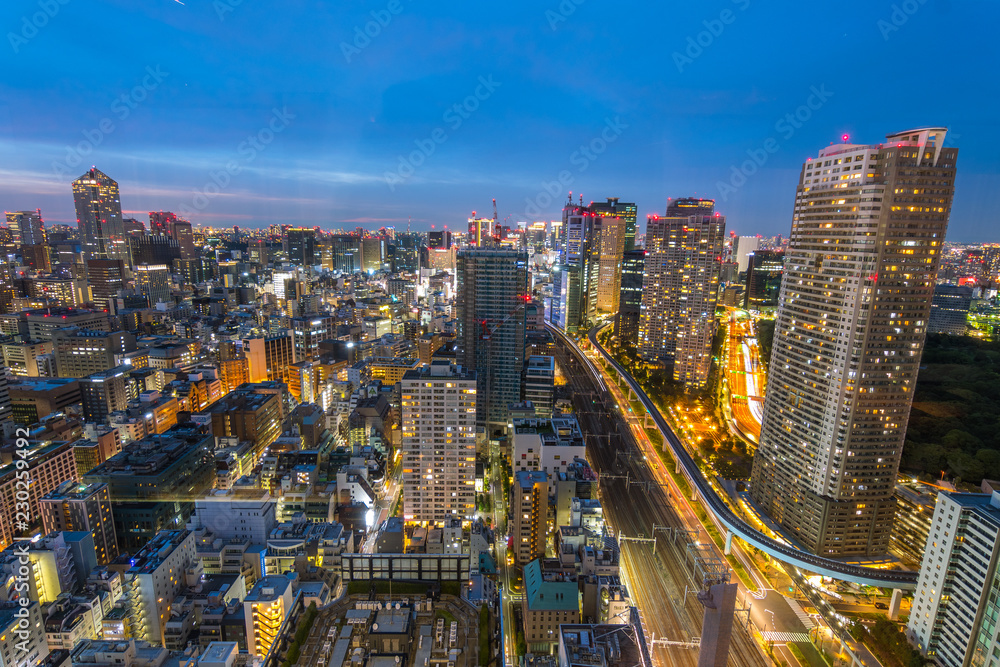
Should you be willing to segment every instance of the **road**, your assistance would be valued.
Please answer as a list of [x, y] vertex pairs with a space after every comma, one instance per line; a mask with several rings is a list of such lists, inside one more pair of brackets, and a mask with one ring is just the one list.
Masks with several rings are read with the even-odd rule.
[[[606, 383], [593, 377], [598, 371], [590, 367], [590, 360], [577, 359], [557, 337], [556, 360], [570, 384], [574, 409], [588, 443], [588, 458], [600, 478], [599, 492], [607, 523], [621, 540], [621, 575], [635, 605], [640, 609], [646, 638], [683, 643], [700, 636], [704, 610], [694, 594], [698, 589], [685, 566], [688, 530], [692, 541], [707, 545], [711, 540], [682, 498], [676, 490], [670, 491], [662, 476], [656, 475], [646, 459], [636, 436], [643, 431], [634, 416], [622, 414], [614, 404]], [[758, 648], [744, 625], [734, 630], [729, 664], [742, 667], [764, 667], [769, 662]], [[658, 643], [651, 650], [654, 662], [660, 666], [691, 667], [697, 664], [697, 650]], [[674, 505], [679, 500], [681, 509]]]
[[763, 407], [765, 380], [763, 368], [760, 363], [759, 352], [753, 321], [745, 311], [730, 310], [728, 324], [725, 366], [730, 410], [736, 429], [754, 443], [759, 443], [763, 414]]
[[380, 486], [373, 509], [375, 516], [361, 549], [362, 553], [374, 553], [379, 534], [393, 507], [397, 501], [402, 490], [401, 469], [402, 457], [398, 456], [392, 465], [391, 470], [387, 470], [384, 481]]
[[495, 540], [495, 554], [501, 593], [501, 604], [503, 608], [504, 625], [503, 632], [504, 666], [511, 667], [516, 663], [516, 628], [514, 610], [521, 602], [523, 593], [515, 591], [513, 586], [514, 578], [513, 566], [507, 564], [507, 498], [503, 491], [502, 475], [505, 471], [498, 444], [491, 444], [491, 469], [490, 482]]

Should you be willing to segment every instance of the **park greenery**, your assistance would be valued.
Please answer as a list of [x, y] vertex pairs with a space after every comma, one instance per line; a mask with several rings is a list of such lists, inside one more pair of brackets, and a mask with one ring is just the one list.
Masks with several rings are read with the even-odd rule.
[[969, 337], [931, 334], [927, 339], [902, 454], [901, 469], [934, 479], [946, 474], [960, 482], [977, 485], [983, 478], [1000, 479], [1000, 394], [996, 391], [1000, 383], [1000, 342], [985, 341]]
[[920, 651], [914, 648], [907, 642], [905, 634], [897, 625], [884, 616], [879, 616], [870, 629], [860, 622], [855, 622], [851, 628], [851, 633], [854, 638], [864, 644], [887, 667], [924, 667], [928, 661], [921, 655]]

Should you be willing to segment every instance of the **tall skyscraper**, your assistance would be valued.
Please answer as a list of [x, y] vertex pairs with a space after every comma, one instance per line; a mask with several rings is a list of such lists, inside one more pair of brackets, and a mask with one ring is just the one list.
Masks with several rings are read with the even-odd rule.
[[12, 236], [13, 245], [47, 245], [47, 235], [39, 208], [35, 211], [26, 211], [6, 212], [6, 220]]
[[627, 251], [623, 254], [619, 306], [615, 319], [615, 333], [622, 345], [635, 349], [638, 341], [640, 315], [641, 311], [644, 270], [645, 266], [645, 253], [643, 249]]
[[126, 274], [126, 262], [120, 259], [87, 259], [87, 278], [91, 288], [92, 299], [98, 309], [113, 313], [113, 302], [121, 290], [125, 288]]
[[645, 242], [645, 272], [643, 284], [638, 346], [640, 354], [646, 361], [673, 365], [673, 380], [695, 387], [704, 385], [707, 381], [711, 364], [711, 347], [716, 328], [715, 308], [717, 303], [726, 218], [714, 212], [714, 200], [679, 199], [670, 201], [665, 217], [652, 216], [648, 218]]
[[402, 419], [403, 492], [404, 517], [407, 522], [440, 521], [447, 518], [471, 518], [475, 510], [475, 484], [477, 381], [475, 374], [445, 360], [434, 360], [428, 368], [406, 371], [401, 382]]
[[166, 265], [161, 264], [136, 265], [135, 272], [136, 286], [146, 298], [150, 307], [154, 307], [159, 302], [169, 302], [171, 294], [170, 271]]
[[776, 324], [760, 444], [753, 463], [750, 492], [762, 508], [812, 552], [833, 557], [880, 555], [887, 553], [895, 505], [893, 493], [953, 197], [958, 149], [945, 147], [945, 128], [926, 128], [890, 135], [882, 145], [836, 144], [824, 148], [803, 165], [798, 186]]
[[733, 241], [733, 251], [731, 261], [735, 262], [738, 266], [738, 273], [742, 274], [747, 271], [751, 255], [760, 248], [760, 239], [755, 236], [742, 236], [736, 237]]
[[72, 183], [80, 236], [87, 259], [120, 259], [130, 264], [129, 249], [123, 221], [118, 183], [94, 167]]
[[479, 387], [477, 425], [481, 427], [501, 427], [507, 423], [509, 405], [520, 401], [521, 377], [525, 356], [526, 307], [530, 300], [528, 289], [527, 253], [522, 251], [490, 249], [469, 249], [458, 252], [457, 259], [458, 360], [464, 367], [476, 369]]
[[561, 253], [559, 299], [554, 321], [566, 331], [574, 332], [596, 320], [600, 312], [612, 313], [617, 311], [621, 280], [621, 262], [624, 246], [625, 219], [597, 214], [591, 206], [578, 205], [569, 201], [564, 208], [562, 228], [565, 240]]
[[316, 251], [316, 233], [314, 229], [300, 228], [289, 228], [286, 233], [288, 258], [293, 265], [302, 267], [313, 266], [319, 263]]
[[614, 217], [621, 218], [625, 222], [624, 235], [624, 252], [635, 250], [635, 241], [637, 226], [637, 207], [635, 203], [628, 203], [620, 202], [618, 198], [608, 198], [606, 202], [592, 202], [590, 206], [591, 210], [606, 217]]
[[746, 289], [744, 303], [745, 308], [760, 311], [777, 307], [784, 270], [784, 252], [770, 250], [758, 250], [750, 254], [746, 276]]

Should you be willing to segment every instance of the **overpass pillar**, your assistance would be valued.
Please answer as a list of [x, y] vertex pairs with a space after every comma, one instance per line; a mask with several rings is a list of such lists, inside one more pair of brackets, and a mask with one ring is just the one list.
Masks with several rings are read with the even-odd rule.
[[[650, 413], [646, 410], [644, 417], [644, 429], [648, 429], [649, 427], [649, 421]], [[665, 439], [664, 442], [665, 444]]]
[[628, 384], [628, 400], [632, 402], [634, 394], [631, 384]]
[[[680, 474], [681, 472], [681, 466], [678, 458], [675, 457], [675, 474]], [[666, 451], [666, 446], [664, 443], [664, 451]]]
[[897, 621], [899, 616], [902, 597], [902, 589], [894, 589], [892, 595], [889, 607], [889, 619], [893, 621]]
[[697, 488], [692, 482], [691, 487], [692, 485], [692, 490], [691, 501], [697, 501], [698, 499], [698, 493]]
[[724, 552], [725, 555], [731, 555], [733, 539], [734, 534], [732, 530], [729, 530], [726, 537]]

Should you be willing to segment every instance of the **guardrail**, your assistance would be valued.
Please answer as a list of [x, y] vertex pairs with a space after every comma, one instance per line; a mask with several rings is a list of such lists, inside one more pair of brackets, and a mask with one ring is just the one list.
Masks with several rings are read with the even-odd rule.
[[[625, 368], [620, 365], [597, 341], [597, 333], [603, 326], [591, 330], [588, 336], [591, 343], [629, 385], [653, 420], [675, 458], [679, 462], [685, 477], [696, 491], [706, 508], [733, 534], [778, 560], [815, 573], [866, 585], [905, 589], [915, 589], [919, 572], [892, 571], [847, 564], [797, 549], [765, 535], [737, 516], [729, 506], [722, 500], [704, 477], [693, 459], [668, 424], [656, 406]], [[548, 328], [565, 341], [593, 372], [598, 372], [572, 339], [559, 329], [547, 323]]]

